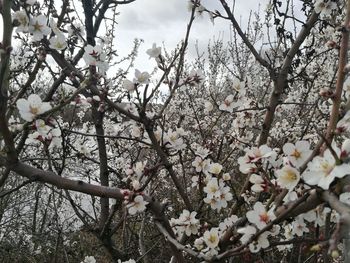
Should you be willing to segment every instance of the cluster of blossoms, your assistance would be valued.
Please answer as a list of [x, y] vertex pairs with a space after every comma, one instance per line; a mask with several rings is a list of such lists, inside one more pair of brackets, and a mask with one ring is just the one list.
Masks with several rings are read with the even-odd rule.
[[[59, 29], [55, 21], [51, 18], [48, 26], [48, 21], [47, 17], [41, 14], [36, 16], [28, 16], [27, 12], [23, 10], [19, 10], [14, 13], [13, 18], [18, 24], [16, 32], [30, 33], [32, 35], [33, 41], [41, 41], [45, 36], [49, 36], [53, 31], [53, 36], [49, 40], [49, 48], [60, 51], [67, 49], [67, 40], [65, 35], [62, 30]], [[106, 60], [106, 54], [103, 49], [103, 45], [98, 45], [94, 46], [88, 45], [84, 48], [85, 52], [83, 57], [87, 65], [92, 66], [96, 66], [102, 74], [106, 72], [108, 68], [108, 63]], [[81, 25], [77, 24], [76, 25], [72, 25], [68, 28], [68, 32], [71, 36], [73, 32], [81, 38], [84, 36], [84, 32], [82, 29]]]
[[219, 243], [220, 239], [225, 233], [233, 224], [237, 222], [238, 218], [234, 215], [233, 215], [228, 218], [227, 217], [224, 221], [220, 223], [218, 227], [213, 227], [209, 230], [206, 230], [201, 237], [197, 238], [194, 242], [194, 246], [196, 250], [200, 251], [201, 254], [209, 257], [217, 255], [219, 251]]
[[316, 13], [320, 13], [321, 18], [326, 18], [332, 14], [332, 10], [333, 11], [337, 9], [337, 4], [331, 0], [317, 0], [314, 5], [314, 9]]
[[274, 163], [276, 156], [276, 152], [266, 145], [263, 145], [258, 148], [254, 147], [250, 149], [245, 149], [245, 153], [246, 152], [244, 156], [238, 158], [239, 169], [243, 174], [247, 174], [256, 172], [258, 170], [258, 166], [262, 164], [263, 165], [267, 163]]
[[255, 225], [248, 225], [243, 228], [237, 230], [238, 233], [242, 234], [240, 241], [244, 244], [249, 243], [249, 248], [251, 252], [255, 253], [265, 248], [269, 247], [269, 243], [268, 238], [270, 236], [275, 236], [279, 234], [280, 229], [281, 228], [277, 225], [273, 227], [272, 231], [265, 231], [255, 239], [252, 237], [257, 233], [257, 229], [261, 230], [262, 229], [267, 226], [267, 224], [274, 220], [276, 217], [273, 211], [274, 207], [267, 211], [264, 206], [261, 202], [256, 202], [253, 207], [253, 210], [247, 212], [246, 216], [249, 222]]
[[[211, 208], [219, 211], [223, 208], [227, 208], [227, 202], [233, 199], [232, 193], [230, 192], [230, 188], [226, 185], [225, 181], [229, 181], [232, 177], [227, 173], [221, 174], [222, 170], [222, 165], [218, 163], [214, 163], [209, 159], [205, 158], [209, 155], [209, 150], [199, 146], [195, 153], [197, 155], [192, 163], [192, 166], [195, 167], [196, 172], [204, 175], [203, 182], [206, 186], [202, 189], [206, 193], [206, 197], [203, 199], [205, 203], [210, 204]], [[197, 175], [192, 177], [192, 187], [198, 187], [199, 180], [199, 176]]]
[[52, 121], [47, 124], [46, 123], [45, 121], [41, 119], [37, 119], [34, 124], [33, 127], [36, 131], [30, 134], [29, 133], [26, 143], [30, 144], [31, 143], [43, 142], [51, 148], [57, 147], [61, 147], [62, 140], [61, 136], [61, 132], [60, 128], [56, 128], [54, 127], [56, 123]]
[[170, 129], [164, 136], [163, 141], [167, 148], [177, 151], [180, 151], [186, 148], [186, 145], [184, 141], [183, 137], [187, 135], [187, 131], [186, 133], [183, 128], [176, 128], [176, 130], [174, 131]]
[[67, 42], [66, 38], [64, 34], [57, 26], [57, 25], [53, 19], [50, 20], [50, 26], [47, 25], [48, 22], [46, 17], [44, 15], [40, 15], [31, 17], [30, 15], [28, 18], [27, 11], [20, 10], [15, 12], [13, 17], [15, 21], [17, 21], [18, 25], [16, 31], [16, 32], [20, 32], [29, 33], [32, 35], [33, 41], [41, 41], [45, 36], [49, 36], [52, 31], [55, 35], [50, 38], [49, 41], [50, 44], [49, 47], [56, 50], [64, 50], [67, 46]]
[[[246, 154], [238, 159], [239, 167], [242, 173], [250, 174], [251, 190], [255, 192], [269, 191], [271, 187], [278, 187], [287, 189], [288, 193], [283, 200], [285, 202], [296, 200], [301, 193], [297, 188], [298, 184], [302, 181], [307, 184], [302, 186], [307, 189], [311, 186], [318, 186], [326, 190], [330, 187], [331, 183], [337, 178], [341, 178], [350, 173], [350, 164], [340, 161], [347, 157], [349, 152], [349, 140], [345, 140], [341, 150], [334, 143], [331, 149], [326, 149], [321, 156], [316, 156], [308, 164], [307, 162], [312, 153], [309, 142], [305, 141], [298, 141], [294, 144], [288, 143], [284, 144], [283, 149], [283, 154], [279, 156], [277, 150], [273, 150], [265, 145], [245, 150]], [[247, 212], [246, 217], [250, 224], [238, 230], [238, 233], [243, 234], [240, 239], [243, 244], [249, 244], [250, 251], [255, 253], [265, 248], [269, 247], [269, 237], [276, 237], [280, 232], [280, 225], [274, 225], [272, 231], [266, 231], [256, 237], [254, 235], [273, 221], [276, 217], [274, 213], [274, 206], [267, 211], [263, 203], [257, 202], [253, 205], [253, 210]], [[300, 215], [295, 218], [292, 223], [284, 225], [284, 235], [287, 241], [295, 236], [301, 237], [310, 231], [308, 225], [313, 223], [317, 226], [324, 226], [326, 215], [331, 212], [329, 208], [322, 209], [319, 208]], [[349, 202], [349, 193], [344, 193], [339, 196], [339, 200], [345, 203]], [[265, 169], [273, 169], [275, 178], [267, 178]], [[339, 215], [334, 211], [332, 211], [331, 222], [338, 222]], [[299, 169], [307, 163], [307, 169], [301, 175]], [[287, 246], [283, 248], [288, 248], [291, 246]]]
[[230, 192], [230, 188], [226, 185], [222, 179], [219, 179], [214, 177], [209, 180], [207, 184], [203, 189], [203, 190], [207, 195], [204, 199], [204, 203], [210, 204], [211, 208], [216, 210], [219, 211], [223, 208], [227, 208], [227, 202], [233, 199], [232, 193]]
[[198, 219], [196, 219], [197, 212], [191, 212], [187, 210], [183, 210], [178, 219], [172, 218], [170, 222], [171, 226], [175, 229], [175, 234], [176, 232], [179, 237], [184, 233], [188, 236], [195, 235], [197, 234], [200, 226], [200, 223]]
[[[145, 170], [147, 162], [146, 161], [140, 162], [137, 162], [131, 167], [128, 166], [125, 170], [125, 175], [126, 173], [127, 177], [123, 179], [125, 181], [130, 180], [133, 182], [135, 181], [140, 182], [140, 180], [141, 180]], [[139, 189], [134, 189], [137, 190]]]
[[[349, 173], [350, 165], [346, 163], [336, 163], [341, 157], [341, 150], [334, 145], [332, 147], [333, 153], [330, 149], [325, 150], [323, 156], [316, 156], [312, 161], [307, 164], [307, 169], [300, 176], [299, 168], [307, 161], [311, 154], [310, 145], [307, 141], [299, 141], [295, 144], [287, 143], [283, 146], [284, 160], [284, 165], [279, 169], [274, 170], [276, 178], [269, 181], [266, 177], [264, 178], [258, 174], [256, 174], [259, 170], [258, 164], [263, 160], [268, 160], [275, 166], [282, 162], [275, 161], [276, 156], [276, 152], [272, 151], [269, 147], [263, 146], [246, 150], [245, 156], [239, 158], [238, 162], [240, 165], [240, 171], [244, 173], [251, 173], [250, 180], [253, 184], [252, 189], [255, 192], [267, 191], [269, 183], [273, 185], [277, 183], [280, 187], [293, 191], [302, 178], [305, 183], [309, 185], [316, 185], [326, 190], [327, 190], [336, 177], [341, 178]], [[335, 152], [338, 156], [333, 156]]]

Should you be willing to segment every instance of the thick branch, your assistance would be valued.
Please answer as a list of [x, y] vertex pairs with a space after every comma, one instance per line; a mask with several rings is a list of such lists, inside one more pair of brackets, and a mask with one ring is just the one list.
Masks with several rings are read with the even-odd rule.
[[244, 33], [236, 20], [229, 6], [227, 5], [226, 0], [220, 0], [220, 1], [226, 12], [231, 22], [233, 27], [241, 38], [244, 43], [252, 53], [257, 61], [264, 67], [268, 69], [270, 73], [271, 71], [272, 73], [272, 68], [270, 64], [260, 56], [260, 55], [252, 44], [248, 38]]
[[331, 143], [339, 116], [339, 112], [341, 101], [341, 96], [343, 88], [344, 81], [346, 76], [345, 67], [347, 63], [347, 54], [349, 45], [350, 15], [350, 5], [348, 2], [347, 7], [347, 11], [342, 33], [342, 37], [340, 47], [339, 61], [338, 68], [337, 76], [336, 89], [332, 98], [333, 102], [332, 109], [326, 133], [326, 140]]
[[284, 59], [282, 67], [280, 71], [277, 76], [276, 80], [274, 80], [274, 88], [270, 98], [269, 105], [265, 117], [262, 129], [259, 138], [259, 145], [266, 144], [273, 121], [276, 108], [278, 106], [280, 98], [284, 90], [288, 84], [288, 73], [294, 58], [300, 47], [306, 38], [317, 21], [318, 17], [317, 13], [313, 12], [310, 16], [291, 47], [288, 52]]

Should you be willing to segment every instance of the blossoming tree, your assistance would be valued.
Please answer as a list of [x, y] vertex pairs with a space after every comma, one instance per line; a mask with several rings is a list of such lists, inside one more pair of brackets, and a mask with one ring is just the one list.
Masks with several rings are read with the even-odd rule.
[[[264, 262], [264, 258], [277, 262], [323, 262], [342, 261], [349, 262], [350, 188], [350, 120], [348, 47], [350, 24], [350, 2], [345, 0], [289, 1], [269, 1], [263, 15], [257, 13], [245, 30], [237, 21], [233, 1], [217, 0], [222, 10], [208, 10], [200, 0], [189, 0], [189, 21], [179, 46], [171, 52], [164, 50], [155, 43], [147, 51], [149, 62], [155, 67], [152, 73], [132, 67], [140, 42], [136, 41], [129, 55], [117, 54], [115, 48], [118, 7], [136, 0], [74, 1], [17, 1], [3, 0], [0, 8], [4, 25], [0, 66], [0, 241], [1, 261], [21, 261], [28, 257], [34, 261], [79, 262]], [[224, 20], [231, 24], [232, 40], [225, 43], [218, 41], [209, 46], [205, 59], [200, 55], [196, 61], [189, 61], [186, 56], [192, 26], [200, 15], [213, 21]]]

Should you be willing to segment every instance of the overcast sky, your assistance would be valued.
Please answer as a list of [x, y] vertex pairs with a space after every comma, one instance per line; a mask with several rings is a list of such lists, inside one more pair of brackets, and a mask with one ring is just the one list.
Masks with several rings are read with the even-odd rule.
[[[134, 38], [140, 38], [144, 40], [139, 52], [139, 56], [136, 62], [136, 67], [140, 67], [140, 70], [150, 70], [154, 67], [154, 63], [148, 63], [148, 57], [144, 52], [155, 43], [159, 46], [164, 42], [165, 45], [169, 50], [174, 48], [184, 37], [187, 24], [189, 20], [190, 13], [187, 8], [188, 0], [136, 0], [135, 2], [125, 5], [119, 7], [120, 14], [117, 19], [119, 26], [117, 37], [117, 48], [120, 54], [128, 53], [132, 46]], [[203, 16], [196, 19], [193, 26], [189, 46], [189, 54], [192, 59], [195, 55], [195, 44], [197, 40], [203, 52], [204, 51], [210, 39], [229, 36], [230, 23], [221, 19], [215, 19], [214, 26], [211, 22], [208, 15], [204, 14]], [[261, 3], [260, 9], [264, 10], [268, 0], [236, 0], [235, 14], [238, 20], [242, 22], [243, 27], [246, 26], [250, 10], [257, 11], [259, 7], [259, 3]], [[209, 10], [218, 10], [223, 14], [225, 14], [218, 0], [202, 0], [202, 4]]]
[[[117, 18], [118, 26], [116, 36], [116, 47], [121, 57], [130, 52], [135, 38], [145, 40], [139, 51], [138, 59], [136, 60], [135, 67], [141, 70], [152, 70], [155, 64], [148, 60], [148, 56], [144, 53], [155, 43], [159, 46], [165, 45], [169, 51], [175, 48], [181, 41], [184, 37], [187, 24], [189, 20], [190, 14], [188, 10], [188, 0], [136, 0], [135, 2], [118, 6], [120, 14]], [[230, 23], [221, 19], [215, 19], [214, 25], [210, 20], [208, 15], [204, 13], [203, 17], [195, 19], [190, 38], [188, 58], [195, 58], [195, 44], [197, 40], [201, 51], [205, 50], [210, 39], [229, 36], [230, 27]], [[245, 28], [250, 10], [257, 11], [261, 3], [260, 9], [264, 10], [268, 0], [237, 0], [235, 11], [236, 17], [242, 24]], [[202, 4], [209, 10], [218, 10], [223, 14], [225, 14], [218, 0], [202, 0]], [[0, 33], [2, 36], [2, 20], [0, 20]]]

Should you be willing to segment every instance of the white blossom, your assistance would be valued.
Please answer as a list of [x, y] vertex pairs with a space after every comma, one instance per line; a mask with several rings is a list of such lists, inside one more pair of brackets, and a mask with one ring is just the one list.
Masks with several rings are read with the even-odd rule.
[[16, 32], [28, 32], [29, 30], [29, 22], [30, 20], [27, 14], [24, 10], [18, 10], [20, 11], [16, 11], [13, 16], [13, 20], [16, 20], [19, 24], [16, 29]]
[[273, 208], [268, 211], [267, 212], [264, 206], [261, 202], [256, 202], [253, 207], [254, 210], [248, 211], [246, 214], [248, 221], [256, 225], [258, 229], [262, 229], [263, 228], [270, 222], [276, 218], [276, 217], [273, 212]]
[[33, 40], [35, 41], [39, 41], [45, 36], [49, 35], [51, 32], [50, 26], [49, 28], [47, 25], [47, 19], [44, 15], [40, 15], [30, 19], [29, 32], [30, 33], [33, 35]]
[[143, 84], [149, 84], [150, 80], [150, 74], [147, 72], [141, 72], [137, 69], [136, 68], [135, 73], [134, 83]]
[[285, 188], [289, 190], [290, 191], [294, 189], [298, 183], [300, 179], [300, 175], [299, 171], [292, 167], [288, 165], [287, 165], [282, 168], [283, 169], [276, 170], [277, 182], [282, 188]]
[[80, 263], [96, 263], [96, 259], [92, 256], [87, 256], [83, 259], [85, 260]]
[[204, 233], [203, 237], [204, 241], [208, 247], [212, 249], [217, 247], [219, 243], [219, 236], [218, 229], [216, 228], [212, 228], [209, 232], [208, 230]]
[[155, 43], [153, 43], [152, 48], [148, 49], [146, 52], [149, 56], [149, 58], [158, 58], [160, 56], [161, 52], [161, 47], [157, 47]]
[[313, 152], [310, 150], [310, 146], [309, 142], [305, 141], [297, 141], [295, 145], [290, 143], [286, 143], [283, 147], [283, 151], [286, 155], [288, 159], [291, 163], [294, 166], [298, 168], [301, 167], [311, 154]]
[[96, 66], [97, 66], [100, 72], [102, 73], [106, 72], [108, 68], [108, 64], [106, 60], [106, 55], [102, 49], [102, 46], [98, 45], [94, 46], [90, 45], [88, 45], [84, 48], [85, 54], [84, 52], [83, 58], [85, 61], [87, 65]]
[[29, 99], [19, 99], [16, 103], [17, 107], [22, 118], [27, 121], [33, 121], [36, 116], [41, 114], [51, 109], [51, 105], [47, 102], [42, 102], [41, 98], [36, 94], [32, 94], [27, 98]]
[[49, 39], [50, 44], [49, 47], [56, 50], [62, 50], [66, 48], [67, 46], [66, 40], [63, 34], [59, 34]]
[[[336, 178], [341, 178], [350, 173], [350, 164], [345, 163], [338, 165], [336, 164], [336, 160], [329, 149], [327, 149], [322, 156], [316, 156], [312, 161], [308, 163], [307, 169], [302, 175], [303, 180], [308, 184], [312, 185], [316, 185], [326, 190], [328, 189], [330, 185], [334, 180]], [[341, 151], [336, 148], [335, 151], [339, 153]]]
[[149, 203], [146, 201], [145, 201], [142, 195], [137, 195], [132, 202], [127, 205], [128, 210], [129, 214], [133, 215], [137, 213], [142, 212], [146, 209], [146, 205]]

